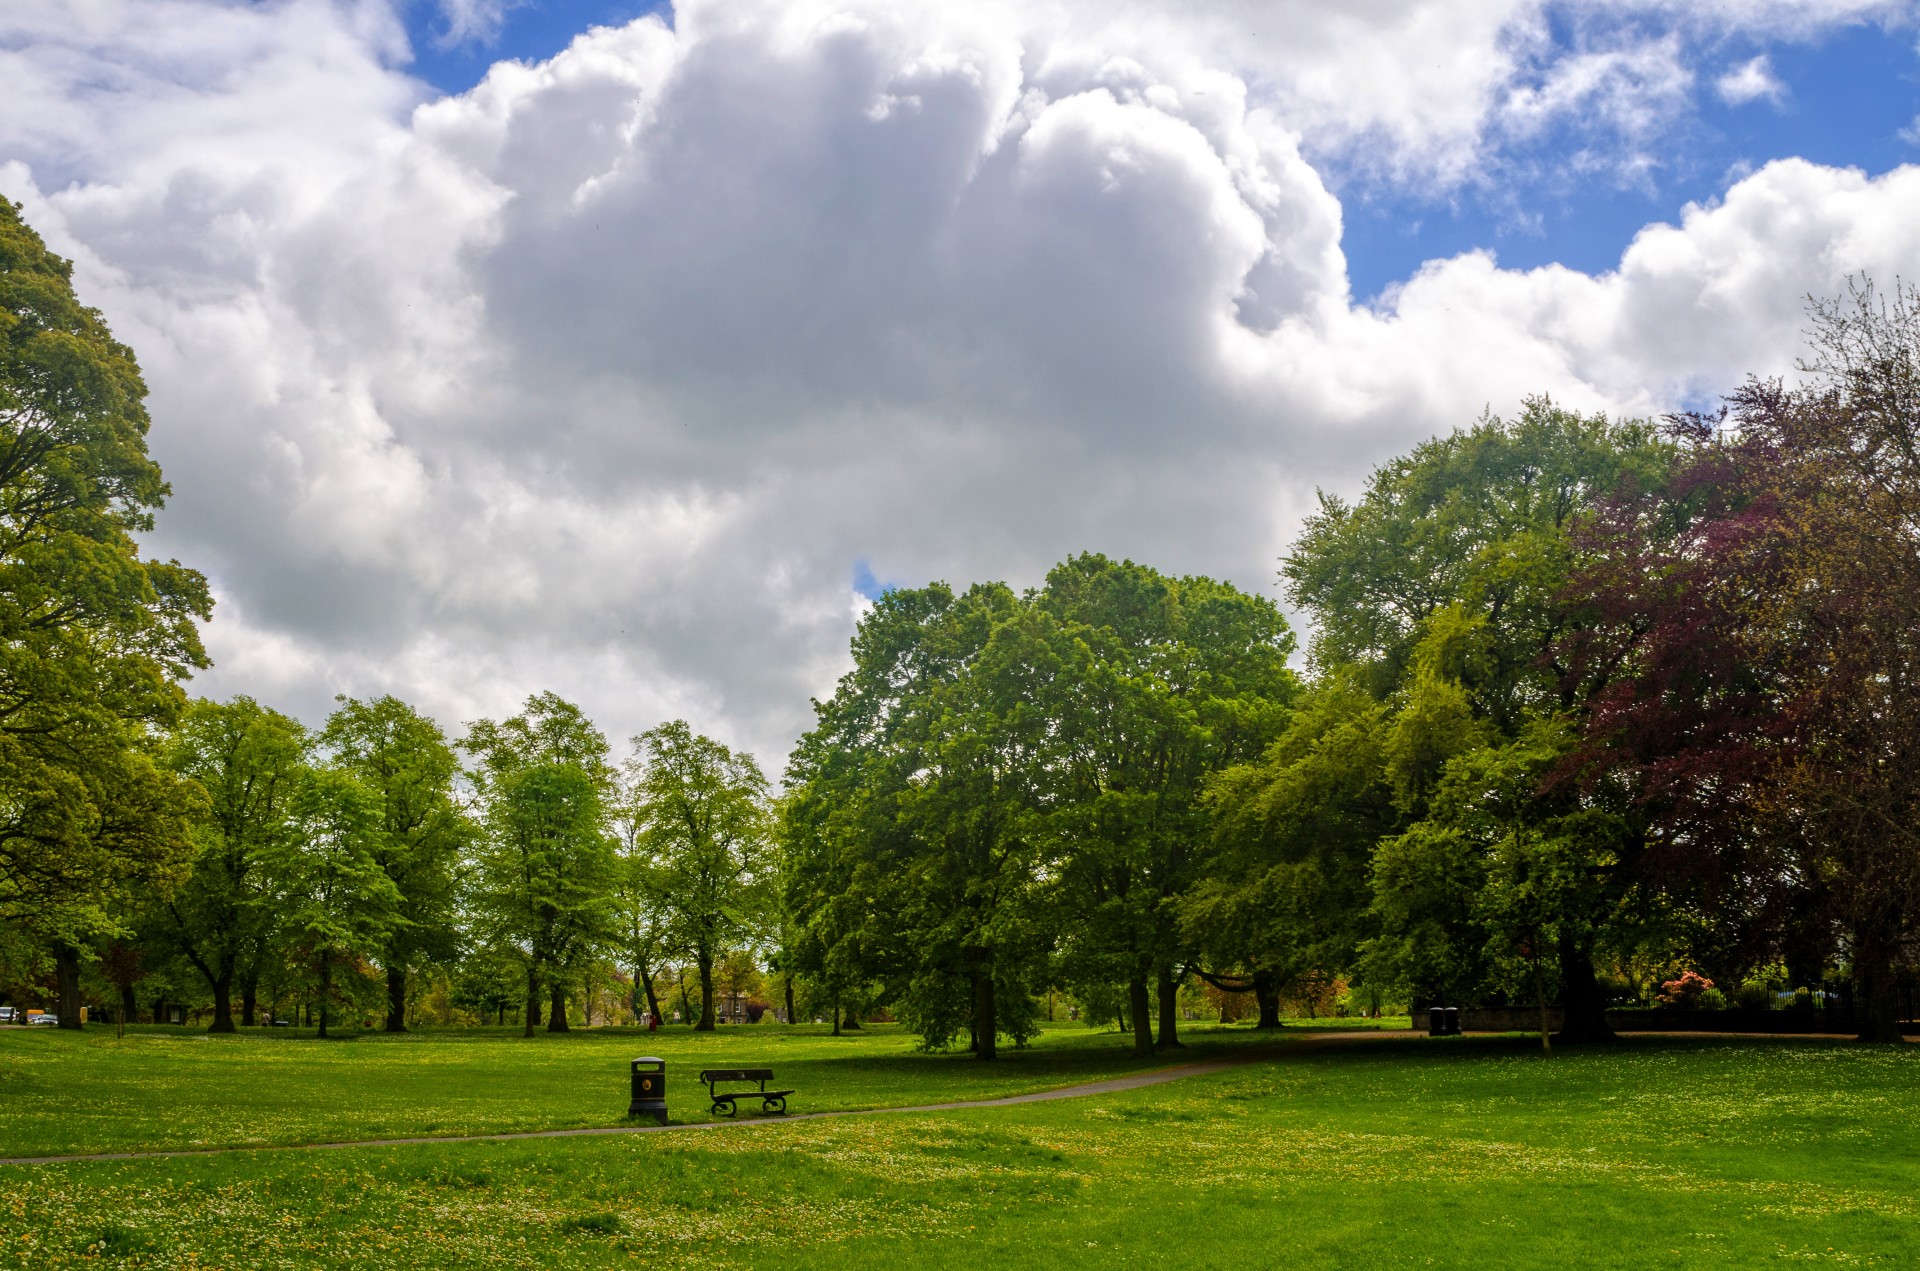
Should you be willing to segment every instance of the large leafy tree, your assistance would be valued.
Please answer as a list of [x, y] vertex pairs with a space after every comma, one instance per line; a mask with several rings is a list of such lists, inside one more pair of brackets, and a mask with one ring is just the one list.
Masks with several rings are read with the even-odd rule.
[[[1649, 425], [1583, 416], [1536, 399], [1515, 420], [1485, 419], [1474, 428], [1433, 440], [1376, 471], [1356, 503], [1325, 497], [1283, 566], [1292, 597], [1316, 619], [1315, 661], [1323, 668], [1353, 667], [1380, 700], [1401, 711], [1445, 707], [1483, 730], [1475, 746], [1501, 747], [1549, 739], [1571, 751], [1578, 732], [1571, 724], [1618, 671], [1617, 662], [1573, 654], [1600, 618], [1568, 585], [1582, 565], [1579, 526], [1622, 490], [1656, 490], [1672, 477], [1672, 451]], [[1483, 888], [1495, 840], [1452, 824], [1450, 810], [1466, 804], [1430, 805], [1447, 763], [1474, 763], [1450, 748], [1464, 739], [1450, 724], [1430, 744], [1408, 734], [1410, 771], [1429, 773], [1399, 797], [1400, 835], [1386, 840], [1375, 873], [1377, 939], [1370, 949], [1372, 966], [1393, 969], [1419, 999], [1441, 991], [1499, 990], [1494, 980], [1463, 984], [1463, 972], [1494, 973], [1507, 942], [1472, 915], [1492, 910], [1445, 902], [1436, 886]], [[1586, 833], [1579, 839], [1596, 885], [1554, 891], [1565, 903], [1589, 906], [1552, 922], [1551, 966], [1573, 1039], [1608, 1036], [1596, 966], [1627, 897], [1645, 881], [1642, 827], [1629, 816], [1612, 820], [1620, 839], [1604, 851]], [[1604, 792], [1556, 781], [1552, 764], [1514, 814], [1545, 842], [1564, 842], [1552, 830]]]
[[1349, 675], [1333, 675], [1304, 692], [1283, 733], [1258, 760], [1227, 768], [1206, 791], [1215, 815], [1198, 878], [1180, 905], [1186, 942], [1211, 969], [1207, 978], [1221, 987], [1251, 991], [1259, 1004], [1259, 1027], [1277, 1027], [1280, 992], [1311, 977], [1348, 967], [1367, 933], [1370, 868], [1376, 846], [1401, 820], [1388, 767], [1395, 732], [1387, 709]]
[[463, 853], [472, 836], [472, 827], [456, 799], [454, 785], [459, 769], [455, 754], [439, 726], [396, 698], [385, 696], [365, 701], [343, 698], [318, 738], [335, 766], [355, 777], [379, 802], [379, 826], [373, 849], [374, 860], [397, 889], [397, 908], [378, 957], [388, 984], [387, 1032], [405, 1032], [408, 976], [424, 963], [445, 963], [456, 951], [458, 931], [456, 890]]
[[1176, 1045], [1176, 980], [1197, 952], [1180, 921], [1180, 906], [1198, 882], [1212, 811], [1201, 799], [1208, 780], [1234, 764], [1255, 759], [1280, 730], [1295, 685], [1287, 663], [1294, 639], [1275, 605], [1205, 577], [1173, 578], [1132, 562], [1087, 553], [1056, 566], [1034, 603], [1051, 628], [1034, 642], [1051, 641], [1054, 668], [1035, 681], [1034, 707], [1052, 725], [1039, 733], [1048, 821], [1059, 857], [1059, 892], [1071, 919], [1065, 937], [1069, 963], [1081, 978], [1128, 985], [1137, 1051], [1149, 1054], [1154, 1044], [1148, 986], [1157, 986], [1160, 1045]]
[[375, 857], [381, 838], [380, 797], [345, 771], [320, 766], [306, 771], [293, 800], [291, 833], [275, 841], [268, 852], [273, 874], [282, 884], [275, 901], [297, 958], [304, 962], [317, 991], [319, 1036], [327, 1037], [337, 995], [336, 974], [344, 967], [356, 967], [385, 946], [398, 919], [401, 896]]
[[178, 682], [207, 662], [195, 626], [211, 609], [204, 578], [177, 563], [143, 560], [134, 536], [149, 528], [169, 489], [146, 449], [145, 390], [131, 350], [115, 341], [100, 315], [75, 299], [69, 263], [51, 254], [10, 201], [0, 201], [0, 918], [30, 927], [53, 946], [59, 968], [61, 1026], [78, 1027], [79, 953], [95, 935], [116, 930], [130, 889], [169, 886], [191, 849], [187, 827], [198, 811], [196, 791], [154, 762], [152, 738], [186, 703]]
[[227, 702], [195, 701], [170, 736], [164, 756], [169, 769], [195, 781], [206, 792], [208, 815], [193, 831], [194, 849], [189, 878], [160, 905], [156, 931], [201, 975], [213, 997], [212, 1032], [235, 1031], [231, 1002], [237, 976], [243, 991], [243, 1023], [252, 1026], [257, 973], [272, 944], [279, 908], [276, 900], [290, 888], [274, 871], [289, 860], [286, 841], [295, 833], [295, 803], [308, 774], [308, 733], [298, 722], [241, 695]]
[[648, 833], [649, 815], [646, 800], [646, 765], [643, 753], [631, 755], [622, 765], [620, 779], [610, 815], [618, 856], [614, 895], [616, 942], [627, 962], [632, 979], [630, 1006], [636, 1017], [645, 1012], [657, 1019], [663, 1019], [654, 978], [674, 950], [671, 908], [667, 902], [668, 875], [655, 855], [655, 846]]
[[1731, 398], [1725, 418], [1678, 421], [1689, 459], [1674, 498], [1624, 501], [1593, 535], [1599, 564], [1584, 580], [1596, 605], [1614, 618], [1622, 674], [1597, 704], [1585, 754], [1590, 782], [1624, 787], [1677, 860], [1715, 883], [1721, 902], [1759, 931], [1765, 951], [1812, 973], [1827, 959], [1850, 965], [1862, 1005], [1862, 1037], [1897, 1041], [1898, 977], [1916, 962], [1920, 906], [1920, 726], [1911, 705], [1920, 687], [1920, 293], [1903, 288], [1887, 299], [1859, 282], [1847, 298], [1814, 305], [1810, 381], [1799, 389], [1755, 381]]
[[1045, 838], [1036, 821], [1037, 674], [1053, 653], [1044, 618], [1000, 584], [980, 584], [959, 595], [938, 583], [886, 593], [862, 621], [853, 641], [853, 664], [790, 759], [781, 826], [792, 961], [834, 1002], [878, 983], [928, 1045], [946, 1045], [964, 1029], [979, 1057], [993, 1059], [1001, 1035], [1023, 1039], [1036, 1025], [1031, 996], [1044, 980], [1053, 935], [1040, 886]]
[[614, 901], [618, 875], [614, 843], [606, 825], [613, 780], [605, 738], [578, 707], [549, 692], [532, 695], [520, 714], [503, 721], [473, 722], [461, 746], [475, 759], [470, 774], [483, 808], [484, 829], [476, 855], [475, 894], [482, 936], [521, 962], [526, 984], [525, 1033], [530, 1036], [538, 1023], [543, 987], [550, 997], [548, 1031], [568, 1032], [566, 1004], [567, 973], [595, 954], [614, 934]]
[[672, 938], [695, 960], [703, 1003], [696, 1031], [712, 1031], [715, 1026], [714, 966], [730, 948], [759, 939], [771, 926], [777, 876], [772, 844], [772, 817], [767, 780], [751, 755], [734, 751], [677, 719], [637, 736], [631, 800], [642, 822], [639, 835], [654, 879], [651, 890], [668, 917]]

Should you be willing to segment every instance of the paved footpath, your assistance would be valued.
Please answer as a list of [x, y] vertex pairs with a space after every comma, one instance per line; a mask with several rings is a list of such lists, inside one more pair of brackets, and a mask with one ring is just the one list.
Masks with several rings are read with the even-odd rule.
[[303, 1144], [258, 1145], [143, 1151], [130, 1151], [0, 1158], [0, 1165], [43, 1165], [76, 1162], [158, 1159], [250, 1152], [321, 1150], [596, 1136], [670, 1133], [784, 1124], [804, 1120], [906, 1113], [923, 1113], [1017, 1105], [1122, 1092], [1215, 1073], [1276, 1057], [1304, 1043], [1425, 1037], [1410, 1031], [1359, 1030], [1301, 1033], [1298, 1041], [1089, 1083], [995, 1098], [910, 1106], [822, 1111], [778, 1116], [667, 1125], [628, 1125], [467, 1135], [403, 1137]]

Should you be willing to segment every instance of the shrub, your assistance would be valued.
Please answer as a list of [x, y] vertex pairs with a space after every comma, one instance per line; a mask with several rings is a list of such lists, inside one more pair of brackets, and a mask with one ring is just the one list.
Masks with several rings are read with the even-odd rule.
[[1744, 1009], [1770, 1009], [1773, 1005], [1774, 994], [1770, 985], [1761, 980], [1750, 980], [1740, 986], [1735, 1000], [1737, 1005]]
[[1663, 983], [1659, 998], [1662, 1005], [1684, 1009], [1700, 1009], [1706, 994], [1712, 990], [1716, 999], [1724, 1006], [1724, 997], [1718, 993], [1712, 981], [1689, 969], [1677, 979]]

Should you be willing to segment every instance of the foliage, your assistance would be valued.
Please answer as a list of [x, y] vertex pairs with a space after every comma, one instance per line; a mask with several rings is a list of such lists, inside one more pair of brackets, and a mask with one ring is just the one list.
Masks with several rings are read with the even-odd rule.
[[98, 312], [81, 306], [71, 289], [71, 265], [50, 253], [10, 202], [0, 198], [0, 854], [0, 919], [27, 925], [54, 944], [70, 989], [81, 947], [95, 935], [126, 931], [122, 916], [133, 892], [170, 888], [191, 848], [187, 828], [199, 811], [197, 790], [154, 763], [154, 733], [172, 723], [185, 701], [178, 682], [207, 662], [195, 625], [211, 611], [202, 576], [176, 563], [141, 559], [135, 536], [149, 529], [169, 490], [147, 450], [146, 392], [131, 350], [115, 341]]
[[283, 911], [280, 900], [294, 889], [291, 880], [276, 875], [276, 868], [294, 859], [295, 805], [310, 774], [307, 732], [298, 722], [241, 695], [225, 703], [194, 701], [169, 739], [164, 758], [169, 769], [196, 782], [207, 796], [208, 816], [193, 832], [195, 850], [188, 880], [160, 905], [155, 925], [163, 945], [178, 950], [206, 981], [215, 1008], [212, 1032], [233, 1032], [231, 994], [237, 975], [252, 983], [275, 952]]
[[393, 885], [398, 898], [390, 929], [376, 955], [389, 981], [388, 1030], [403, 1031], [408, 974], [426, 962], [447, 962], [455, 953], [458, 939], [457, 886], [462, 860], [474, 832], [453, 794], [459, 764], [439, 725], [389, 695], [365, 702], [342, 697], [318, 739], [335, 767], [353, 777], [379, 800], [379, 821], [372, 858]]
[[766, 778], [752, 757], [692, 731], [684, 721], [672, 721], [635, 738], [636, 764], [632, 792], [641, 821], [640, 836], [658, 879], [651, 889], [668, 916], [674, 942], [689, 951], [699, 970], [702, 1007], [697, 1029], [710, 1032], [715, 1026], [713, 976], [716, 962], [728, 949], [758, 940], [769, 929], [777, 879], [771, 847], [771, 816]]

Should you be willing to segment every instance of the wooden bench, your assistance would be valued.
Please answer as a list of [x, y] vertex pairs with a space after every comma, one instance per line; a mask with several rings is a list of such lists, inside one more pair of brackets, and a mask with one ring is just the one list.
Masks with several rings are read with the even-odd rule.
[[[786, 1099], [794, 1090], [767, 1090], [766, 1085], [774, 1077], [771, 1069], [702, 1070], [699, 1078], [708, 1085], [712, 1111], [717, 1115], [730, 1116], [737, 1115], [737, 1100], [759, 1098], [764, 1112], [784, 1114], [786, 1110]], [[721, 1082], [758, 1082], [758, 1090], [720, 1093], [715, 1087]]]

